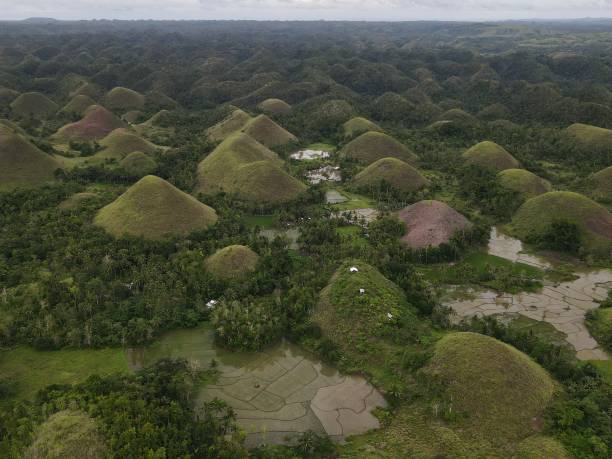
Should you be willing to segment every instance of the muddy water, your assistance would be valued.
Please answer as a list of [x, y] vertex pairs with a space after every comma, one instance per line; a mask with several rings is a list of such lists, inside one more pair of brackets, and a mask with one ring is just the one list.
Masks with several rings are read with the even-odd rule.
[[[455, 300], [447, 303], [454, 311], [458, 320], [468, 317], [512, 313], [518, 313], [535, 320], [548, 322], [556, 329], [565, 334], [567, 342], [573, 346], [579, 359], [590, 360], [606, 360], [610, 357], [598, 344], [588, 331], [584, 323], [585, 316], [588, 311], [598, 307], [600, 301], [605, 299], [609, 290], [612, 286], [612, 270], [590, 270], [576, 273], [578, 279], [558, 284], [546, 283], [540, 293], [501, 294], [491, 291], [473, 291], [469, 299]], [[501, 234], [493, 228], [489, 245], [489, 253], [514, 261], [518, 261], [542, 268], [550, 267], [549, 263], [537, 257], [522, 253], [522, 245], [520, 241]]]
[[180, 330], [169, 333], [160, 341], [149, 347], [133, 349], [128, 352], [128, 360], [132, 368], [137, 368], [163, 357], [180, 357], [188, 359], [193, 365], [205, 368], [214, 360], [220, 373], [215, 383], [204, 386], [198, 394], [198, 401], [208, 401], [216, 397], [226, 401], [235, 411], [238, 423], [247, 433], [247, 445], [254, 446], [261, 443], [281, 443], [292, 435], [309, 430], [328, 435], [337, 440], [379, 427], [379, 422], [372, 414], [372, 410], [387, 405], [382, 395], [362, 377], [343, 375], [333, 368], [321, 362], [298, 347], [286, 342], [257, 353], [232, 353], [216, 347], [213, 342], [213, 330], [209, 327], [201, 327], [194, 330]]

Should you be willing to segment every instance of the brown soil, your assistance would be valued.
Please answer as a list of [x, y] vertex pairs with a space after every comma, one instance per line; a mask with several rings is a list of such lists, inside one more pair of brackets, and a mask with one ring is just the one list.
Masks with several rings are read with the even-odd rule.
[[436, 247], [443, 243], [448, 242], [453, 235], [458, 231], [466, 229], [473, 225], [462, 215], [443, 202], [432, 200], [430, 201], [421, 201], [405, 208], [399, 212], [398, 217], [406, 223], [407, 232], [401, 239], [410, 246], [414, 248], [424, 248], [429, 246]]

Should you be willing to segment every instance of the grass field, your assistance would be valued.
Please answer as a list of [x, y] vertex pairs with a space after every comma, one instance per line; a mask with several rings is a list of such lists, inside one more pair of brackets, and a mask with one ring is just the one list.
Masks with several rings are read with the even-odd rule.
[[339, 192], [349, 199], [348, 201], [341, 203], [332, 205], [334, 208], [340, 210], [352, 210], [364, 208], [372, 208], [376, 206], [376, 204], [374, 200], [359, 194], [348, 192], [343, 190]]
[[307, 149], [316, 150], [326, 151], [332, 153], [334, 153], [337, 149], [337, 147], [331, 144], [319, 142], [320, 143], [313, 143], [307, 146]]
[[51, 384], [71, 384], [80, 382], [95, 374], [104, 375], [116, 372], [128, 372], [127, 360], [122, 349], [78, 350], [39, 351], [29, 347], [21, 346], [16, 348], [0, 352], [0, 376], [16, 383], [14, 397], [21, 399], [30, 399], [34, 397], [37, 391]]
[[246, 223], [247, 227], [252, 228], [258, 226], [263, 229], [270, 229], [274, 228], [277, 223], [278, 219], [275, 215], [253, 215], [251, 216], [245, 216], [244, 219]]
[[[503, 269], [510, 276], [522, 276], [540, 281], [545, 277], [544, 271], [532, 266], [521, 263], [517, 263], [480, 251], [474, 251], [469, 253], [456, 264], [423, 265], [418, 268], [427, 280], [436, 285], [443, 284], [466, 284], [474, 283], [488, 288], [499, 289], [499, 284], [496, 279], [488, 280], [487, 273], [493, 268]], [[537, 291], [542, 285], [536, 281], [533, 286], [520, 288], [516, 287], [507, 289], [509, 293], [517, 293], [521, 291]]]

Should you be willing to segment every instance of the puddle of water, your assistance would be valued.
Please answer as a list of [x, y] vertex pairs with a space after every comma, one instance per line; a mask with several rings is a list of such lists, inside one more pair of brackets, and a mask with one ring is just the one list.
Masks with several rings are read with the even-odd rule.
[[488, 253], [515, 262], [519, 262], [543, 269], [546, 269], [551, 267], [550, 263], [536, 256], [528, 254], [523, 252], [523, 243], [519, 240], [500, 233], [496, 227], [492, 227], [488, 247]]
[[[576, 273], [578, 279], [554, 285], [545, 285], [540, 293], [501, 294], [491, 291], [473, 292], [473, 297], [466, 300], [455, 300], [447, 303], [454, 311], [458, 319], [475, 316], [482, 316], [517, 313], [535, 320], [548, 322], [556, 329], [566, 335], [567, 342], [573, 346], [579, 359], [588, 360], [606, 360], [610, 358], [590, 334], [584, 323], [586, 312], [600, 306], [598, 302], [605, 299], [612, 284], [612, 271], [603, 269]], [[520, 241], [499, 233], [493, 228], [489, 245], [489, 253], [511, 260], [546, 268], [551, 266], [546, 261], [534, 256], [521, 253], [522, 245]]]
[[147, 347], [128, 350], [128, 362], [132, 368], [138, 368], [164, 357], [182, 357], [206, 369], [213, 359], [217, 362], [219, 375], [215, 383], [204, 386], [196, 397], [199, 402], [219, 398], [225, 400], [235, 411], [238, 425], [247, 432], [247, 445], [254, 446], [263, 443], [283, 443], [292, 435], [309, 430], [328, 435], [340, 442], [348, 436], [362, 433], [379, 426], [378, 419], [371, 414], [373, 409], [387, 405], [382, 395], [362, 377], [341, 375], [335, 368], [323, 363], [295, 345], [285, 342], [257, 353], [232, 353], [217, 347], [213, 343], [214, 333], [210, 325], [191, 330], [178, 330], [166, 334], [163, 339]]

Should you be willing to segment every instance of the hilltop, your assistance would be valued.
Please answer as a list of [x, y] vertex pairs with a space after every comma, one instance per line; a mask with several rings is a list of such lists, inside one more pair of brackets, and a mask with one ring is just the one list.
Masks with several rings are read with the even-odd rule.
[[546, 180], [536, 175], [529, 171], [522, 169], [507, 169], [499, 172], [498, 177], [500, 182], [503, 187], [521, 194], [526, 199], [528, 199], [552, 190], [552, 185]]
[[58, 110], [58, 105], [43, 94], [36, 92], [28, 92], [20, 95], [10, 104], [11, 112], [14, 116], [22, 118], [46, 118], [55, 114]]
[[576, 123], [569, 126], [566, 130], [567, 134], [577, 143], [577, 145], [583, 148], [606, 149], [612, 148], [612, 130], [586, 124]]
[[382, 158], [368, 166], [354, 177], [352, 183], [356, 188], [368, 188], [377, 186], [384, 181], [400, 191], [409, 192], [415, 191], [429, 185], [429, 180], [424, 177], [419, 171], [410, 165], [396, 158]]
[[344, 157], [353, 159], [361, 163], [370, 164], [380, 159], [388, 157], [393, 157], [408, 163], [415, 163], [418, 158], [410, 149], [389, 135], [379, 132], [366, 132], [344, 146], [340, 151], [340, 155]]
[[518, 161], [509, 153], [505, 149], [494, 142], [490, 141], [483, 141], [473, 146], [463, 153], [462, 157], [465, 159], [467, 164], [498, 172], [508, 169], [515, 169], [519, 167]]
[[281, 99], [271, 98], [265, 100], [258, 105], [257, 108], [262, 111], [269, 114], [278, 116], [282, 116], [287, 115], [291, 113], [292, 109], [291, 105]]
[[141, 151], [133, 151], [119, 162], [119, 166], [133, 176], [141, 177], [153, 173], [157, 168], [157, 163], [149, 156]]
[[596, 198], [606, 201], [612, 201], [612, 165], [592, 175], [591, 179], [595, 186], [593, 192]]
[[612, 248], [612, 215], [607, 209], [581, 194], [565, 191], [553, 191], [535, 197], [525, 202], [517, 211], [512, 220], [511, 227], [513, 232], [521, 239], [545, 233], [551, 224], [556, 221], [563, 221], [576, 224], [582, 236], [584, 245], [587, 250], [596, 250], [600, 249], [608, 251]]
[[343, 134], [346, 139], [351, 139], [364, 133], [371, 131], [379, 132], [383, 132], [383, 129], [375, 123], [365, 118], [361, 117], [354, 117], [343, 124]]
[[113, 202], [100, 210], [94, 219], [94, 223], [113, 235], [119, 237], [124, 235], [141, 236], [147, 239], [159, 239], [169, 235], [179, 235], [184, 236], [194, 231], [204, 229], [215, 223], [218, 219], [215, 210], [207, 206], [159, 177], [149, 175], [143, 178], [129, 188]]
[[414, 249], [418, 249], [425, 248], [429, 246], [436, 247], [444, 243], [448, 243], [454, 234], [460, 231], [470, 228], [473, 225], [464, 216], [443, 202], [432, 200], [421, 201], [406, 207], [399, 212], [398, 216], [406, 225], [406, 234], [400, 239]]
[[460, 422], [464, 427], [494, 443], [501, 444], [507, 441], [519, 440], [535, 432], [534, 421], [541, 417], [554, 396], [557, 386], [547, 372], [527, 356], [514, 348], [493, 338], [475, 333], [461, 332], [448, 334], [436, 343], [434, 355], [422, 371], [426, 375], [439, 381], [444, 389], [442, 396], [451, 409], [460, 416]]
[[54, 173], [56, 169], [60, 168], [60, 164], [51, 156], [43, 152], [19, 134], [14, 133], [7, 130], [5, 131], [0, 129], [0, 190], [6, 190], [21, 187], [31, 187], [38, 186], [46, 182], [54, 179]]
[[136, 91], [122, 87], [115, 87], [106, 94], [105, 101], [106, 106], [111, 110], [115, 110], [126, 111], [132, 109], [140, 109], [144, 107], [145, 101], [145, 96]]
[[228, 280], [232, 280], [243, 278], [254, 271], [260, 257], [248, 247], [241, 245], [232, 245], [222, 248], [206, 259], [205, 263], [206, 269], [216, 277], [220, 279]]
[[229, 137], [201, 162], [198, 167], [198, 182], [195, 193], [212, 194], [223, 191], [235, 195], [241, 199], [249, 201], [265, 203], [274, 203], [291, 201], [306, 189], [305, 185], [281, 169], [282, 161], [275, 153], [246, 134], [237, 133]]
[[95, 140], [100, 140], [116, 129], [127, 126], [121, 120], [112, 113], [103, 107], [98, 105], [93, 105], [86, 109], [84, 116], [80, 121], [66, 125], [59, 129], [55, 135], [57, 138], [71, 140], [82, 140], [86, 141]]

